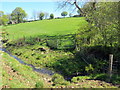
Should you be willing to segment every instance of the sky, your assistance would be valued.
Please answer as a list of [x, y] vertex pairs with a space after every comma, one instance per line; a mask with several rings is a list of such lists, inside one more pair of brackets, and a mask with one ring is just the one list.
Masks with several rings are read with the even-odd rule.
[[[58, 4], [55, 0], [51, 1], [53, 0], [45, 0], [47, 1], [43, 0], [45, 1], [41, 0], [37, 1], [38, 0], [34, 0], [34, 3], [33, 0], [29, 0], [29, 2], [26, 0], [26, 1], [24, 0], [26, 2], [23, 2], [23, 0], [15, 0], [7, 1], [9, 0], [2, 0], [4, 1], [0, 2], [0, 11], [4, 11], [5, 14], [9, 14], [13, 12], [12, 11], [17, 7], [21, 7], [24, 11], [25, 9], [25, 11], [28, 15], [27, 17], [28, 19], [32, 19], [34, 14], [33, 13], [45, 12], [50, 14], [53, 13], [55, 17], [61, 17], [61, 12], [66, 11], [69, 13], [77, 14], [77, 9], [74, 9], [74, 7], [70, 7], [62, 8], [63, 9], [58, 8]], [[69, 14], [68, 15], [69, 17]]]
[[67, 11], [67, 12], [71, 13], [71, 12], [75, 14], [76, 13], [76, 9], [74, 12], [73, 9], [66, 8], [64, 9], [58, 9], [58, 5], [57, 2], [2, 2], [2, 9], [1, 10], [5, 12], [7, 14], [11, 13], [16, 7], [20, 7], [24, 10], [25, 10], [28, 15], [28, 19], [29, 18], [33, 17], [33, 13], [44, 12], [46, 12], [50, 14], [52, 13], [56, 16], [54, 17], [60, 17], [61, 16], [61, 12], [63, 11]]

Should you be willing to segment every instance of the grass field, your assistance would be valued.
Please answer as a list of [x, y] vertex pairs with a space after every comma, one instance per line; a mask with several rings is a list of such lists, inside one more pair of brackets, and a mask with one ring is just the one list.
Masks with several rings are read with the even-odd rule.
[[20, 38], [24, 36], [27, 37], [32, 36], [32, 37], [40, 35], [64, 35], [74, 33], [81, 27], [85, 26], [88, 23], [86, 22], [84, 17], [79, 17], [81, 18], [69, 18], [57, 19], [45, 20], [33, 22], [26, 23], [22, 23], [14, 25], [10, 25], [6, 27], [6, 29], [9, 34], [9, 39], [16, 39]]

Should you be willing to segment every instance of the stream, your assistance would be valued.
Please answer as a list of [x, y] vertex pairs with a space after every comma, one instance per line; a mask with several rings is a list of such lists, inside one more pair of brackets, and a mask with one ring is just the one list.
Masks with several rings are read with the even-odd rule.
[[51, 76], [54, 75], [54, 72], [50, 70], [44, 69], [46, 68], [41, 68], [37, 69], [36, 67], [31, 64], [28, 64], [23, 61], [19, 58], [15, 56], [10, 54], [10, 52], [9, 52], [4, 48], [0, 48], [0, 51], [3, 51], [10, 55], [10, 57], [12, 57], [21, 63], [21, 64], [29, 66], [33, 68], [33, 71], [35, 71], [39, 73], [47, 74]]

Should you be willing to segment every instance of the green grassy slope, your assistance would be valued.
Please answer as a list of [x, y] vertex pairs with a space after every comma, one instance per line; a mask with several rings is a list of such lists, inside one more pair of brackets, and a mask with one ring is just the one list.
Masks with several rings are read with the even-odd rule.
[[22, 23], [14, 25], [11, 25], [7, 26], [7, 31], [9, 34], [9, 38], [11, 39], [15, 39], [20, 38], [24, 36], [27, 36], [25, 37], [30, 36], [45, 35], [58, 35], [58, 34], [62, 35], [67, 34], [74, 33], [81, 27], [82, 27], [88, 23], [86, 22], [84, 17], [79, 17], [81, 18], [67, 18], [59, 19], [45, 20], [33, 22], [27, 23]]
[[[48, 77], [50, 76], [45, 76], [44, 74], [44, 76], [41, 74], [39, 74], [33, 71], [31, 67], [24, 65], [21, 64], [13, 58], [11, 57], [7, 54], [0, 51], [1, 54], [3, 54], [2, 57], [2, 87], [5, 88], [34, 88], [38, 87], [42, 88], [45, 87], [49, 87], [49, 85], [46, 85], [48, 84], [44, 81], [43, 80], [44, 77]], [[0, 84], [1, 86], [1, 82]]]

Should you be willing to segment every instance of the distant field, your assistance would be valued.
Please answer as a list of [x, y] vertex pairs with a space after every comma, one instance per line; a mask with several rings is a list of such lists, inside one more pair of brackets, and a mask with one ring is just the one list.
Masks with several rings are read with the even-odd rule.
[[68, 18], [58, 19], [46, 20], [38, 21], [27, 23], [22, 23], [14, 25], [10, 25], [6, 27], [6, 29], [9, 34], [9, 38], [12, 39], [16, 39], [20, 38], [24, 36], [27, 37], [32, 36], [32, 37], [40, 35], [58, 35], [58, 34], [62, 35], [67, 34], [74, 33], [81, 27], [85, 26], [88, 23], [86, 22], [84, 17], [79, 17], [81, 18]]

